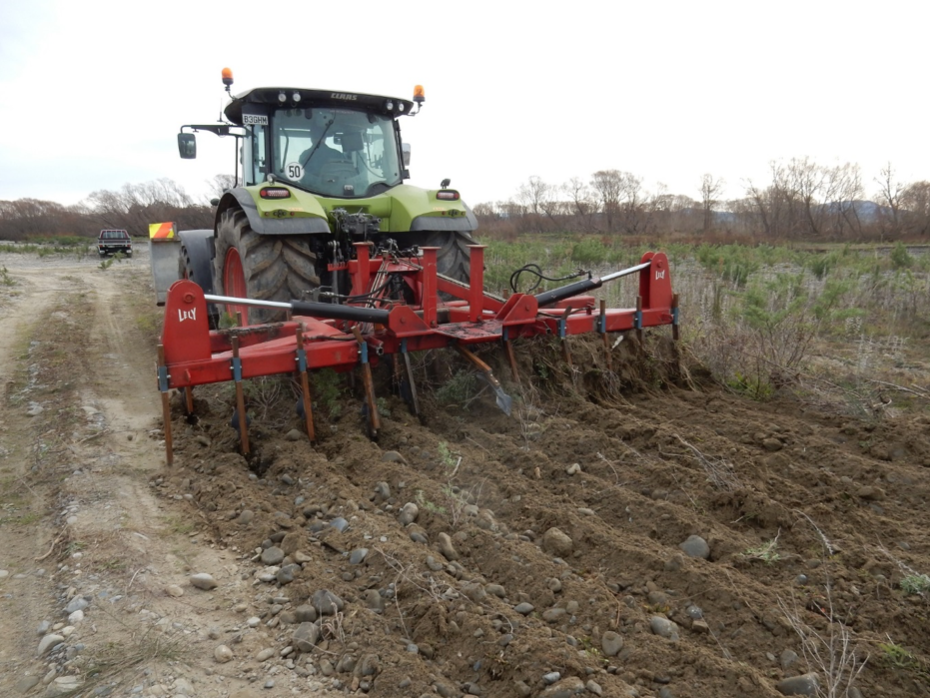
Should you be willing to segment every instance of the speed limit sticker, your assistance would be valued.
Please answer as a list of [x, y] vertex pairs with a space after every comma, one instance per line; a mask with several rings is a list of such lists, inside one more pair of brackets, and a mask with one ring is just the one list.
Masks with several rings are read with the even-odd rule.
[[294, 180], [298, 180], [302, 178], [304, 173], [304, 167], [298, 162], [291, 162], [286, 165], [285, 170], [288, 178]]

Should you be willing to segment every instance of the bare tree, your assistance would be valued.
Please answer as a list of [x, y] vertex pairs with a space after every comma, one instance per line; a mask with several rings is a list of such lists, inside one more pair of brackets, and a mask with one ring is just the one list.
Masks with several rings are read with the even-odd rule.
[[925, 236], [930, 234], [930, 182], [920, 181], [907, 186], [902, 193], [901, 198], [902, 213], [906, 223], [906, 229], [909, 234], [915, 234]]
[[527, 208], [531, 212], [536, 215], [540, 215], [543, 211], [546, 202], [551, 198], [554, 188], [545, 182], [538, 176], [534, 176], [529, 177], [528, 181], [519, 187], [517, 195], [517, 200]]
[[643, 179], [628, 172], [622, 172], [620, 178], [620, 212], [621, 224], [624, 231], [630, 235], [646, 232], [651, 219], [651, 209], [647, 204], [647, 200], [642, 188]]
[[529, 178], [526, 183], [522, 184], [517, 191], [516, 199], [524, 207], [527, 227], [540, 231], [543, 229], [543, 216], [551, 218], [553, 214], [554, 195], [558, 188], [548, 184], [541, 177], [533, 175]]
[[692, 232], [700, 227], [700, 208], [695, 200], [687, 196], [666, 194], [660, 197], [668, 203], [661, 206], [664, 212], [661, 219], [657, 221], [657, 225], [663, 225], [668, 231]]
[[703, 214], [703, 225], [702, 229], [704, 234], [709, 233], [712, 227], [713, 221], [713, 208], [719, 204], [719, 197], [722, 192], [726, 182], [721, 178], [714, 178], [710, 173], [705, 173], [701, 179], [701, 184], [700, 188]]
[[601, 211], [606, 219], [607, 227], [607, 232], [613, 232], [613, 225], [618, 213], [623, 185], [623, 175], [620, 171], [614, 169], [610, 170], [599, 170], [592, 175], [591, 186], [600, 205]]
[[[818, 237], [822, 235], [824, 210], [822, 206], [818, 206], [822, 198], [825, 178], [827, 174], [826, 169], [817, 165], [806, 157], [802, 159], [791, 159], [787, 169], [787, 188], [792, 194], [792, 201], [800, 204], [800, 210], [792, 211], [792, 220], [795, 224], [795, 237], [801, 237], [807, 232], [811, 235]], [[804, 231], [805, 223], [808, 231]]]
[[496, 207], [502, 217], [510, 219], [516, 219], [523, 216], [525, 213], [525, 208], [511, 199], [504, 201], [500, 201], [496, 203]]
[[893, 167], [889, 161], [881, 171], [879, 176], [875, 181], [879, 186], [879, 190], [876, 196], [876, 201], [880, 206], [877, 213], [878, 220], [883, 238], [887, 236], [896, 237], [901, 231], [901, 216], [902, 200], [905, 190], [904, 185], [896, 179]]
[[477, 218], [487, 220], [495, 220], [499, 218], [499, 216], [494, 203], [488, 202], [483, 202], [474, 206], [472, 210]]
[[[793, 239], [830, 236], [837, 238], [862, 232], [856, 203], [862, 195], [861, 177], [858, 166], [849, 164], [828, 167], [819, 165], [806, 158], [792, 160], [787, 164], [772, 162], [770, 168], [772, 179], [771, 184], [763, 190], [750, 181], [747, 187], [747, 199], [750, 203], [755, 217], [753, 229], [769, 237]], [[734, 209], [746, 214], [745, 204]]]
[[81, 233], [76, 224], [78, 222], [73, 209], [54, 202], [30, 198], [0, 202], [0, 237], [7, 239], [19, 239], [52, 235]]
[[235, 176], [228, 174], [218, 174], [206, 182], [210, 188], [210, 194], [209, 199], [220, 198], [228, 191], [232, 189], [236, 186], [236, 180]]
[[597, 211], [597, 202], [594, 198], [591, 188], [582, 180], [578, 177], [572, 177], [562, 188], [569, 200], [574, 214], [579, 220], [582, 227], [586, 230], [592, 229], [592, 217]]
[[827, 169], [824, 181], [823, 199], [826, 215], [824, 232], [835, 240], [861, 235], [862, 224], [859, 212], [859, 202], [864, 195], [859, 166], [849, 163]]
[[110, 227], [125, 228], [136, 235], [147, 231], [149, 223], [161, 221], [175, 221], [180, 228], [207, 228], [213, 226], [213, 212], [207, 205], [196, 205], [181, 185], [168, 178], [137, 184], [125, 184], [119, 191], [99, 190], [91, 193], [87, 200], [90, 218], [98, 227]]

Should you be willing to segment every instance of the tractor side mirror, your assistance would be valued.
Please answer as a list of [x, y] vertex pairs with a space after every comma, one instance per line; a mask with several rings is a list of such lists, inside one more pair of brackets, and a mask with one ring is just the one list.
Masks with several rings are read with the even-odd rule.
[[402, 152], [403, 164], [405, 168], [409, 167], [411, 156], [411, 148], [410, 144], [406, 143], [402, 143]]
[[196, 138], [194, 134], [190, 133], [179, 133], [177, 137], [179, 153], [182, 159], [196, 159]]

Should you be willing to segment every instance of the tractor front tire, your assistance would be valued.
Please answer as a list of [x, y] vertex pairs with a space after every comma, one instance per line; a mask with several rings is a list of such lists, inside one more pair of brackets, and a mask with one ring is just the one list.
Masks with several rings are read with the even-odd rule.
[[[214, 294], [212, 248], [213, 230], [195, 230], [193, 231], [182, 231], [177, 234], [181, 241], [179, 258], [178, 278], [192, 281], [198, 284], [205, 294]], [[207, 303], [208, 320], [210, 329], [218, 329], [218, 314], [216, 306], [211, 303]]]
[[[306, 238], [299, 236], [275, 236], [261, 235], [253, 231], [244, 212], [238, 208], [230, 208], [223, 212], [216, 229], [214, 269], [214, 284], [220, 295], [281, 302], [308, 299], [308, 293], [320, 285], [316, 255], [311, 249]], [[255, 307], [238, 304], [227, 304], [226, 311], [234, 316], [238, 311], [251, 324], [281, 321], [287, 313], [280, 309]]]

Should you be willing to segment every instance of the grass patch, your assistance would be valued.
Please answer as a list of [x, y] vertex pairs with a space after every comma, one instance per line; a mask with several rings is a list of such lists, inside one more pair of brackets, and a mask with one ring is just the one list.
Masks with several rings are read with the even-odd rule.
[[879, 643], [878, 647], [881, 653], [881, 659], [884, 665], [900, 669], [920, 669], [920, 663], [917, 657], [903, 647], [893, 642], [889, 639], [888, 643]]
[[780, 555], [777, 551], [778, 534], [775, 538], [754, 548], [750, 548], [743, 552], [740, 556], [750, 559], [760, 560], [768, 564], [773, 564], [781, 559]]
[[196, 530], [196, 526], [194, 522], [176, 516], [166, 517], [164, 522], [165, 528], [173, 534], [188, 535], [192, 533]]
[[10, 524], [16, 526], [30, 526], [41, 520], [42, 515], [36, 512], [29, 512], [18, 515], [4, 516], [0, 518], [0, 524]]
[[128, 569], [128, 562], [122, 558], [110, 558], [110, 559], [97, 563], [97, 568], [110, 572], [121, 572]]
[[901, 579], [899, 586], [907, 595], [922, 595], [930, 591], [930, 576], [923, 574], [909, 574]]

